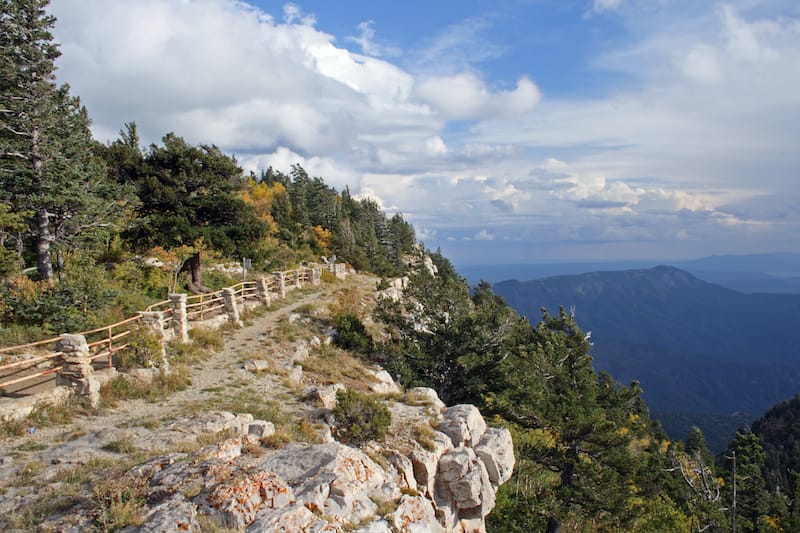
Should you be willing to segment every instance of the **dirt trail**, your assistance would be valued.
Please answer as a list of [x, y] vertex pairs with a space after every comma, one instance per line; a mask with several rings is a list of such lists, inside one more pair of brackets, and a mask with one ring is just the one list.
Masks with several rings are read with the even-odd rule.
[[30, 435], [0, 440], [0, 457], [14, 450], [15, 454], [23, 443], [33, 442], [41, 449], [62, 443], [65, 435], [75, 432], [95, 432], [130, 425], [136, 421], [168, 419], [186, 411], [188, 405], [197, 406], [214, 399], [225, 393], [226, 386], [245, 385], [255, 386], [262, 391], [281, 389], [286, 390], [277, 376], [266, 373], [253, 374], [242, 369], [242, 361], [249, 353], [256, 358], [265, 358], [270, 352], [267, 345], [272, 343], [273, 334], [278, 330], [279, 321], [303, 306], [310, 304], [319, 305], [331, 300], [334, 292], [346, 285], [338, 283], [334, 285], [323, 284], [317, 291], [300, 296], [296, 301], [254, 319], [245, 326], [225, 334], [223, 348], [207, 359], [190, 367], [191, 385], [186, 390], [175, 393], [156, 403], [140, 400], [122, 400], [115, 408], [104, 410], [97, 414], [78, 414], [69, 424], [40, 428]]

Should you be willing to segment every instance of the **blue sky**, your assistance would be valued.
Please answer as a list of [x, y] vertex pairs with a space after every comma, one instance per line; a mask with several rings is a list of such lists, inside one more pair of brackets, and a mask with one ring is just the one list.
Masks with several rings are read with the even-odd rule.
[[416, 226], [420, 239], [462, 264], [572, 260], [679, 259], [713, 254], [800, 251], [800, 2], [781, 0], [530, 0], [435, 2], [314, 1], [290, 3], [259, 0], [52, 0], [56, 39], [63, 44], [58, 74], [87, 105], [99, 140], [113, 140], [125, 121], [136, 121], [147, 143], [172, 130], [193, 142], [214, 143], [235, 156], [246, 170], [287, 169], [295, 162], [339, 188], [376, 199], [390, 212], [399, 211]]

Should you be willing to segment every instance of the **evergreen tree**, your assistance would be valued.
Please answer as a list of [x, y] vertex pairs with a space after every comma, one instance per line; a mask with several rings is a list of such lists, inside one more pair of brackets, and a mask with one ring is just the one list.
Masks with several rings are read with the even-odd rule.
[[138, 217], [124, 235], [139, 247], [146, 249], [157, 245], [167, 248], [181, 246], [197, 247], [182, 266], [190, 274], [189, 287], [194, 293], [208, 290], [202, 285], [201, 254], [203, 247], [209, 247], [227, 255], [252, 256], [255, 246], [266, 233], [267, 226], [239, 196], [244, 181], [235, 160], [225, 155], [215, 146], [193, 147], [171, 132], [163, 138], [163, 147], [152, 145], [144, 159], [141, 175], [135, 178], [141, 204], [137, 212]]
[[732, 522], [735, 518], [736, 528], [735, 532], [755, 532], [763, 530], [769, 509], [769, 497], [763, 475], [763, 471], [766, 457], [762, 446], [757, 436], [748, 429], [742, 429], [737, 432], [725, 453], [725, 457], [730, 459], [730, 469], [727, 473], [726, 478], [727, 497], [732, 515]]
[[33, 213], [30, 225], [39, 278], [52, 283], [54, 274], [51, 244], [64, 244], [65, 239], [109, 224], [114, 212], [113, 192], [104, 179], [104, 169], [94, 156], [87, 112], [76, 98], [70, 97], [67, 85], [56, 89], [53, 63], [60, 53], [51, 33], [56, 18], [45, 13], [48, 0], [0, 0], [0, 178], [2, 199], [17, 212], [28, 211]]

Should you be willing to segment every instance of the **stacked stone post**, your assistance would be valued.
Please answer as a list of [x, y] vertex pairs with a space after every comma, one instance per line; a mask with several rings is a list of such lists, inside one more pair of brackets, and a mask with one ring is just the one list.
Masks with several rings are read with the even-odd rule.
[[167, 364], [165, 344], [167, 340], [166, 333], [164, 329], [164, 313], [160, 311], [145, 312], [140, 312], [140, 313], [143, 326], [159, 340], [161, 348], [161, 358], [164, 364]]
[[261, 304], [268, 307], [271, 303], [271, 296], [269, 290], [268, 280], [264, 277], [260, 277], [260, 278], [256, 280], [256, 290], [258, 299]]
[[314, 266], [312, 270], [312, 285], [317, 286], [321, 283], [322, 273], [322, 266]]
[[228, 322], [240, 328], [242, 325], [236, 300], [236, 291], [232, 288], [224, 288], [222, 291], [222, 295], [226, 312], [228, 317]]
[[284, 272], [274, 272], [273, 274], [276, 287], [276, 291], [279, 296], [279, 298], [284, 299], [286, 296], [286, 281]]
[[305, 269], [304, 267], [299, 267], [299, 268], [295, 270], [295, 286], [296, 288], [300, 288], [302, 287], [302, 283], [303, 273]]
[[335, 265], [335, 275], [337, 279], [346, 279], [347, 274], [346, 269], [346, 265], [343, 263], [338, 263], [336, 264]]
[[188, 329], [188, 318], [186, 305], [187, 299], [187, 294], [171, 294], [169, 297], [172, 304], [172, 328], [174, 337], [183, 343], [189, 342]]
[[96, 406], [99, 401], [99, 394], [100, 386], [99, 381], [95, 378], [88, 344], [84, 335], [62, 334], [56, 345], [56, 350], [63, 353], [63, 361], [61, 370], [57, 377], [57, 385], [67, 386], [75, 390], [78, 395], [87, 397], [92, 405]]

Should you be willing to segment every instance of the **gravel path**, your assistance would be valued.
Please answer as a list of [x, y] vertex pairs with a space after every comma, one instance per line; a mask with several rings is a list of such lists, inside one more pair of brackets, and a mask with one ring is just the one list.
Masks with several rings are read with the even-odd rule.
[[0, 440], [0, 456], [7, 456], [11, 451], [16, 460], [10, 461], [8, 457], [0, 457], [0, 465], [20, 464], [28, 453], [20, 451], [20, 447], [40, 448], [37, 452], [46, 447], [61, 445], [71, 434], [91, 432], [96, 433], [134, 425], [138, 421], [146, 424], [148, 420], [167, 420], [205, 403], [219, 398], [228, 386], [253, 386], [258, 389], [272, 391], [272, 397], [281, 389], [288, 392], [278, 377], [267, 373], [253, 374], [242, 369], [242, 361], [246, 355], [259, 355], [263, 359], [271, 352], [268, 348], [281, 319], [288, 316], [300, 307], [329, 300], [334, 290], [341, 285], [332, 286], [322, 285], [319, 290], [301, 296], [294, 302], [249, 321], [249, 325], [225, 334], [224, 347], [207, 359], [192, 366], [190, 370], [191, 386], [184, 390], [173, 394], [156, 404], [143, 400], [122, 400], [114, 409], [105, 409], [96, 414], [77, 414], [69, 424], [39, 428], [32, 435]]

